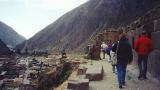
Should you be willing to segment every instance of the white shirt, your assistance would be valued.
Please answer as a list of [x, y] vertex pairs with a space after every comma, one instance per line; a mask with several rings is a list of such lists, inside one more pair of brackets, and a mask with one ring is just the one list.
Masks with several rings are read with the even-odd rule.
[[101, 46], [101, 48], [105, 49], [106, 48], [108, 47], [104, 42]]

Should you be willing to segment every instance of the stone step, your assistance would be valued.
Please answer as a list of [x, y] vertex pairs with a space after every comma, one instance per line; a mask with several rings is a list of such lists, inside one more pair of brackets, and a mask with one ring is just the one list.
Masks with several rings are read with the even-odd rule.
[[88, 90], [89, 88], [89, 79], [78, 79], [76, 80], [69, 80], [68, 83], [67, 90]]
[[98, 81], [103, 79], [103, 65], [99, 64], [100, 65], [96, 64], [92, 64], [94, 65], [89, 65], [87, 70], [86, 73], [86, 78], [87, 78], [91, 81]]

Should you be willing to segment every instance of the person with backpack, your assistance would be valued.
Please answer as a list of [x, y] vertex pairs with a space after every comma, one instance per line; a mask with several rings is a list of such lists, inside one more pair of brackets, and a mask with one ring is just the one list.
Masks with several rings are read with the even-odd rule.
[[111, 59], [111, 54], [110, 53], [112, 49], [112, 44], [110, 40], [107, 46], [109, 46], [105, 48], [107, 49], [105, 51], [109, 57], [108, 60], [109, 63]]
[[140, 80], [147, 79], [147, 75], [146, 77], [147, 71], [147, 66], [148, 56], [150, 52], [151, 52], [153, 48], [152, 44], [151, 39], [150, 40], [147, 36], [147, 33], [144, 31], [142, 31], [142, 34], [135, 40], [134, 44], [134, 48], [138, 55], [138, 60], [139, 74], [138, 79]]
[[132, 48], [127, 38], [127, 35], [124, 33], [123, 33], [119, 35], [119, 41], [116, 43], [114, 45], [112, 49], [113, 52], [116, 52], [117, 56], [117, 61], [116, 66], [117, 70], [117, 74], [119, 86], [120, 90], [121, 89], [123, 88], [121, 87], [125, 85], [125, 80], [126, 72], [127, 64], [130, 64], [133, 58]]

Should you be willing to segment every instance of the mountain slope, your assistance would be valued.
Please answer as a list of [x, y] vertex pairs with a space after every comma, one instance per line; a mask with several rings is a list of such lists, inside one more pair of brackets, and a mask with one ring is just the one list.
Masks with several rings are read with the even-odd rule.
[[64, 15], [55, 22], [51, 24], [38, 33], [33, 37], [25, 43], [22, 44], [17, 47], [22, 47], [23, 49], [27, 48], [32, 51], [33, 50], [40, 50], [55, 51], [60, 50], [63, 48], [65, 48], [70, 51], [70, 50], [74, 50], [80, 47], [88, 41], [90, 37], [95, 35], [98, 32], [112, 26], [116, 27], [126, 25], [145, 13], [149, 10], [153, 8], [155, 6], [160, 3], [160, 0], [90, 0], [90, 1], [71, 11]]
[[11, 53], [11, 52], [4, 42], [0, 40], [0, 55], [7, 55]]
[[14, 47], [19, 44], [23, 42], [25, 39], [25, 38], [20, 35], [12, 29], [12, 28], [0, 21], [0, 39], [8, 46]]

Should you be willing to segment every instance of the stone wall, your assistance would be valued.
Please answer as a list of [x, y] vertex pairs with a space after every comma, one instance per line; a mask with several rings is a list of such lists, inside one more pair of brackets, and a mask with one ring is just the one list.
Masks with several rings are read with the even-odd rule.
[[[160, 81], [160, 67], [159, 69], [160, 63], [160, 7], [158, 7], [150, 11], [144, 16], [135, 21], [126, 27], [129, 27], [128, 32], [129, 39], [132, 45], [133, 43], [133, 41], [139, 36], [142, 31], [143, 30], [147, 30], [145, 31], [149, 34], [148, 35], [151, 39], [153, 43], [154, 49], [150, 54], [148, 60], [148, 71], [152, 76], [156, 78]], [[137, 60], [137, 56], [134, 52], [135, 56], [134, 59], [134, 64], [136, 65]]]
[[[133, 44], [136, 38], [141, 34], [142, 30], [146, 30], [146, 31], [151, 39], [153, 43], [154, 49], [150, 54], [149, 56], [148, 63], [148, 71], [152, 76], [156, 78], [160, 81], [160, 67], [159, 69], [160, 63], [160, 6], [159, 6], [150, 11], [143, 16], [136, 20], [130, 24], [124, 27], [118, 27], [121, 29], [125, 30], [127, 32], [129, 41], [133, 47]], [[97, 36], [96, 42], [100, 42], [97, 44], [100, 45], [103, 41], [108, 42], [110, 39], [113, 43], [114, 42], [116, 41], [118, 37], [118, 33], [114, 32], [109, 32], [112, 31], [117, 31], [120, 29], [116, 28], [114, 29], [112, 28], [108, 29], [107, 30], [107, 31], [102, 32], [99, 34]], [[137, 55], [135, 51], [133, 49], [134, 55], [134, 60], [133, 64], [136, 65], [137, 65]]]
[[[149, 71], [151, 74], [151, 75], [155, 77], [159, 80], [160, 80], [160, 67], [159, 69], [160, 63], [160, 30], [159, 32], [160, 28], [159, 30], [160, 26], [159, 25], [154, 25], [155, 27], [154, 28], [154, 32], [151, 33], [151, 38], [153, 42], [154, 48], [154, 49], [150, 55], [149, 58], [149, 66], [148, 64]], [[160, 22], [160, 21], [158, 21], [159, 24]], [[157, 24], [157, 23], [156, 21], [155, 24]]]
[[113, 43], [117, 41], [118, 40], [118, 36], [119, 36], [117, 31], [115, 29], [111, 28], [103, 32], [101, 32], [98, 34], [96, 35], [98, 36], [95, 36], [94, 40], [93, 40], [89, 43], [91, 44], [89, 48], [90, 48], [89, 53], [92, 60], [100, 60], [101, 59], [100, 56], [101, 50], [101, 46], [102, 42], [105, 42], [107, 44], [110, 40], [112, 44]]

